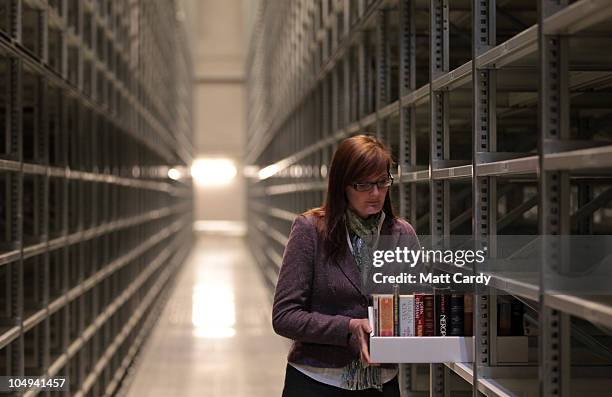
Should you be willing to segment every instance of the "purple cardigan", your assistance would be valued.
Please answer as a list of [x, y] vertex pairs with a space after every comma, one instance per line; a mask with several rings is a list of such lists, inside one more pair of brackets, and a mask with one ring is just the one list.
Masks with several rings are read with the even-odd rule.
[[[350, 318], [367, 318], [368, 298], [361, 289], [359, 271], [353, 257], [347, 247], [343, 260], [327, 264], [322, 251], [323, 241], [315, 225], [315, 215], [300, 215], [294, 220], [284, 253], [275, 293], [272, 314], [272, 324], [275, 332], [294, 341], [288, 356], [289, 362], [320, 367], [342, 367], [359, 357], [359, 348], [355, 337], [350, 338], [348, 329]], [[416, 235], [411, 225], [403, 219], [386, 219], [382, 226], [381, 235], [393, 236], [397, 238]]]

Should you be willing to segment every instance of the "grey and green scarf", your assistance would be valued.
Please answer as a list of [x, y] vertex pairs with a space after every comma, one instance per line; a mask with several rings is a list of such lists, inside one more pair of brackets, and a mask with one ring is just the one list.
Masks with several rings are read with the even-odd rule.
[[[362, 285], [364, 285], [372, 266], [372, 260], [373, 252], [378, 241], [380, 230], [379, 228], [385, 217], [384, 211], [364, 219], [348, 208], [345, 215], [345, 222], [352, 249], [351, 250], [362, 277]], [[345, 387], [351, 390], [361, 390], [369, 388], [375, 388], [382, 391], [381, 368], [364, 364], [358, 359], [353, 361], [346, 367], [342, 377]]]

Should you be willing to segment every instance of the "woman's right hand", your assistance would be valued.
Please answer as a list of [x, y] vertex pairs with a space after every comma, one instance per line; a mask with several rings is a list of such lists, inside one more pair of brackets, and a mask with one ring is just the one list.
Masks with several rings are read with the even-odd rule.
[[361, 361], [365, 363], [370, 364], [370, 359], [368, 345], [368, 339], [369, 335], [372, 331], [370, 324], [368, 319], [351, 319], [349, 323], [349, 332], [355, 337], [359, 347], [360, 351], [360, 357]]

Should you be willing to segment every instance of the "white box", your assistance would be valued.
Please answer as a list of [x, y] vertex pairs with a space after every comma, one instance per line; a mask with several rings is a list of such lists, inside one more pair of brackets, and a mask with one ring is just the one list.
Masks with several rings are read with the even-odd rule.
[[467, 337], [449, 336], [445, 337], [439, 336], [420, 336], [418, 337], [370, 337], [370, 358], [372, 362], [379, 363], [434, 363], [457, 362], [473, 362], [473, 337]]

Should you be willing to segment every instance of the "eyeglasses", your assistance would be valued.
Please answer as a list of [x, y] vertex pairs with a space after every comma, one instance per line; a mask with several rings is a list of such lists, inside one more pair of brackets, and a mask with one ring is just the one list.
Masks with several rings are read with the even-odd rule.
[[387, 188], [392, 185], [394, 180], [392, 176], [389, 175], [387, 178], [380, 180], [376, 182], [368, 182], [356, 183], [352, 184], [353, 188], [357, 191], [362, 192], [367, 192], [373, 189], [375, 185], [380, 189]]

